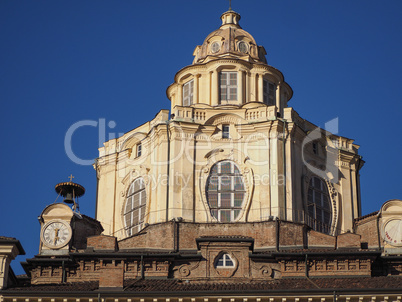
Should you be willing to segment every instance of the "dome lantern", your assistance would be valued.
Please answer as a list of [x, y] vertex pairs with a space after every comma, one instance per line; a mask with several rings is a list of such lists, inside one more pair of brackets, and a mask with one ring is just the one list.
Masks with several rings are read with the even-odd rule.
[[266, 64], [267, 62], [265, 57], [266, 53], [264, 47], [258, 46], [252, 35], [246, 31], [239, 25], [239, 21], [241, 18], [240, 14], [230, 9], [221, 15], [222, 25], [216, 30], [212, 32], [207, 36], [202, 45], [197, 46], [193, 53], [194, 57], [193, 64], [208, 63], [206, 62], [220, 58], [230, 58], [239, 59], [253, 63], [261, 63]]
[[239, 14], [234, 11], [230, 9], [230, 10], [226, 12], [221, 15], [222, 24], [220, 28], [222, 28], [222, 29], [230, 26], [233, 27], [241, 28], [239, 24], [239, 21], [241, 18], [240, 14]]

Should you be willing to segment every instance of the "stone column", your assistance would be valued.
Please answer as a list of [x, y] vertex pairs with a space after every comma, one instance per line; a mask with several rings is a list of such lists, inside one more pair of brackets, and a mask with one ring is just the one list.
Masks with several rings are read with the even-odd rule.
[[[254, 79], [254, 83], [250, 86], [254, 89], [252, 89], [254, 96], [253, 101], [258, 101], [258, 74], [255, 74]], [[251, 86], [254, 85], [254, 87]]]
[[257, 83], [258, 89], [258, 101], [263, 103], [263, 78], [262, 74], [259, 74], [258, 77], [258, 85]]
[[214, 106], [220, 105], [219, 104], [219, 92], [218, 77], [218, 73], [215, 69], [212, 73], [211, 78], [211, 105]]
[[25, 255], [25, 252], [22, 247], [19, 241], [13, 238], [3, 237], [0, 240], [0, 290], [7, 288], [9, 281], [8, 279], [9, 275], [9, 269], [11, 261], [15, 259], [16, 256], [21, 255]]
[[194, 77], [194, 83], [193, 100], [193, 104], [198, 104], [199, 102], [199, 76], [201, 75], [197, 74]]
[[205, 87], [207, 87], [208, 91], [205, 92], [205, 94], [208, 99], [207, 100], [207, 104], [211, 105], [212, 107], [212, 94], [211, 90], [212, 76], [212, 72], [209, 72], [208, 75], [209, 76], [205, 79], [206, 83]]
[[177, 89], [178, 89], [177, 94], [177, 105], [182, 106], [183, 106], [183, 86], [182, 84], [178, 84]]
[[246, 70], [245, 79], [245, 97], [244, 101], [246, 102], [251, 101], [250, 88], [250, 84], [249, 77], [250, 79], [250, 75]]
[[244, 102], [244, 71], [240, 70], [239, 73], [238, 90], [238, 98], [239, 104], [243, 104]]
[[283, 113], [283, 107], [284, 107], [282, 103], [281, 96], [281, 83], [280, 81], [277, 85], [276, 94], [276, 105], [278, 109], [279, 112]]

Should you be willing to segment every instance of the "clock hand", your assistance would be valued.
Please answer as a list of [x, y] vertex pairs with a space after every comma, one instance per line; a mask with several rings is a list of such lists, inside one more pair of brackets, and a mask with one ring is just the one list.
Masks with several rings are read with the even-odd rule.
[[55, 230], [55, 234], [54, 243], [56, 246], [56, 243], [59, 238], [58, 236], [59, 232], [60, 229], [56, 228]]

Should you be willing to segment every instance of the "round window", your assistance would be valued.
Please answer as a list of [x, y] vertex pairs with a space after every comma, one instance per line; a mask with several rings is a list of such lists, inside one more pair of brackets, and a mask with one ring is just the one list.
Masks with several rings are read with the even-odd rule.
[[212, 53], [217, 53], [220, 49], [220, 43], [218, 42], [213, 42], [211, 46], [211, 49]]
[[242, 41], [240, 43], [239, 41], [238, 47], [239, 51], [243, 53], [247, 53], [248, 51], [248, 47], [247, 43], [246, 43]]

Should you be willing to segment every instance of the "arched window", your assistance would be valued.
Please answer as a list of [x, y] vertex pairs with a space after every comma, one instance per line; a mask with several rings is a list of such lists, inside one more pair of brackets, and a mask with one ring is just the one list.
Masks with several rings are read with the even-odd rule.
[[243, 178], [237, 166], [232, 161], [222, 161], [215, 164], [211, 169], [211, 171], [207, 181], [206, 193], [208, 202], [212, 215], [220, 222], [228, 222], [235, 221], [238, 217], [242, 208], [245, 195], [245, 190]]
[[124, 209], [124, 224], [127, 236], [131, 236], [141, 230], [144, 220], [146, 205], [146, 197], [145, 184], [143, 178], [137, 178], [130, 186], [128, 192]]
[[216, 259], [215, 263], [215, 267], [218, 268], [231, 268], [235, 267], [235, 264], [232, 258], [231, 258], [229, 254], [225, 253], [223, 253]]
[[332, 210], [327, 187], [324, 181], [317, 177], [312, 177], [309, 184], [308, 193], [308, 198], [307, 207], [309, 218], [308, 216], [307, 222], [314, 230], [328, 234], [331, 230]]

